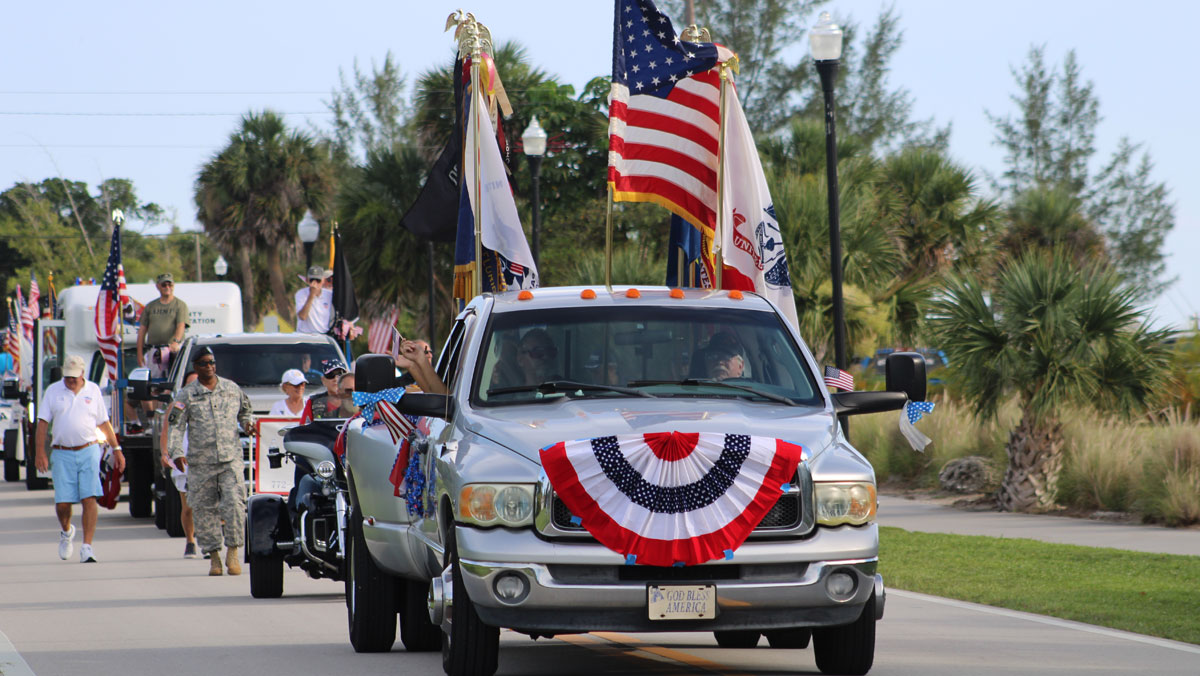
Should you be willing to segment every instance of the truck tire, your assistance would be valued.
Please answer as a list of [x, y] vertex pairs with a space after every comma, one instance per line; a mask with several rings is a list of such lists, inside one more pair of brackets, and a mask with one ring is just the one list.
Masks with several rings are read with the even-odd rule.
[[284, 576], [284, 561], [283, 556], [250, 554], [249, 559], [250, 584], [251, 594], [253, 598], [278, 598], [282, 596]]
[[125, 478], [128, 484], [128, 498], [130, 515], [135, 518], [147, 518], [152, 516], [152, 484], [153, 470], [152, 461], [148, 452], [136, 451], [127, 454], [127, 463], [125, 471]]
[[3, 440], [3, 446], [5, 455], [4, 462], [4, 480], [8, 482], [18, 482], [20, 477], [19, 474], [20, 468], [18, 459], [16, 458], [17, 450], [18, 429], [9, 429], [4, 431]]
[[746, 649], [755, 648], [759, 642], [760, 632], [753, 630], [723, 630], [721, 631], [714, 631], [714, 635], [717, 642], [721, 648], [734, 649]]
[[[157, 529], [162, 530], [167, 529], [168, 517], [168, 511], [165, 494], [157, 485], [152, 486], [152, 499], [155, 524]], [[155, 479], [156, 485], [159, 480]]]
[[[29, 437], [25, 430], [22, 430], [23, 437], [19, 441], [24, 444], [24, 450], [26, 473], [26, 484], [27, 490], [47, 490], [50, 486], [49, 479], [37, 477], [36, 465], [36, 452], [32, 450], [32, 446], [29, 442]], [[47, 449], [47, 453], [52, 452]]]
[[763, 632], [768, 641], [771, 648], [776, 649], [804, 649], [808, 647], [812, 633], [811, 629], [804, 627], [796, 627], [792, 628], [770, 630]]
[[395, 578], [379, 569], [371, 558], [364, 539], [361, 517], [352, 509], [348, 517], [350, 534], [347, 551], [346, 600], [350, 642], [357, 653], [389, 652], [395, 641], [397, 618]]
[[450, 557], [452, 568], [453, 602], [451, 631], [442, 635], [443, 669], [448, 676], [492, 676], [498, 668], [499, 628], [485, 625], [479, 617], [466, 591], [457, 555], [453, 524], [448, 533], [447, 553]]
[[442, 629], [430, 621], [428, 606], [427, 586], [412, 580], [399, 580], [401, 586], [399, 590], [400, 612], [400, 638], [408, 652], [429, 652], [437, 650], [441, 647]]
[[862, 675], [868, 672], [873, 664], [876, 630], [875, 596], [872, 594], [858, 619], [848, 625], [814, 629], [812, 637], [816, 665], [822, 673], [831, 674]]
[[182, 502], [180, 495], [173, 482], [168, 480], [165, 487], [164, 495], [160, 503], [164, 513], [165, 531], [172, 538], [184, 537], [185, 533], [181, 522]]

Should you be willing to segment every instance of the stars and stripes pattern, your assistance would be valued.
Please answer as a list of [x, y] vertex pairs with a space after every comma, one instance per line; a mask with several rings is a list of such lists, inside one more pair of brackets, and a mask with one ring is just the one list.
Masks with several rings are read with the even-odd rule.
[[371, 353], [380, 354], [389, 354], [391, 350], [393, 328], [399, 316], [398, 309], [392, 308], [381, 316], [371, 321], [368, 330], [368, 348]]
[[121, 317], [124, 306], [129, 302], [121, 258], [120, 232], [119, 227], [114, 227], [108, 260], [98, 296], [95, 317], [95, 329], [101, 352], [106, 364], [106, 375], [109, 380], [115, 382], [118, 378], [118, 357], [122, 335]]
[[374, 420], [376, 411], [376, 406], [380, 401], [397, 402], [406, 390], [402, 387], [396, 387], [370, 393], [356, 390], [353, 394], [353, 401], [355, 405], [360, 407], [363, 419], [369, 424]]
[[391, 435], [393, 443], [398, 443], [402, 440], [407, 440], [408, 436], [416, 427], [412, 418], [399, 412], [394, 403], [382, 399], [376, 406], [379, 415]]
[[935, 403], [926, 401], [916, 402], [909, 401], [906, 407], [906, 411], [909, 422], [914, 424], [922, 419], [924, 414], [932, 413]]
[[731, 50], [716, 44], [681, 41], [668, 18], [649, 0], [617, 0], [615, 7], [612, 83], [609, 102], [610, 124], [609, 181], [615, 201], [647, 201], [659, 204], [711, 235], [715, 228], [717, 204], [717, 175], [720, 126], [720, 78], [716, 65], [733, 57]]
[[824, 381], [827, 387], [836, 387], [846, 391], [850, 391], [854, 389], [854, 380], [852, 375], [833, 366], [824, 366]]
[[919, 452], [923, 452], [926, 446], [933, 440], [915, 428], [914, 424], [921, 419], [924, 415], [932, 412], [934, 408], [934, 403], [925, 401], [918, 402], [908, 401], [900, 413], [899, 428], [901, 433], [913, 449]]
[[19, 364], [20, 344], [20, 328], [17, 319], [17, 313], [10, 301], [8, 316], [8, 325], [6, 331], [4, 349], [14, 357], [14, 363]]
[[541, 449], [541, 462], [558, 497], [598, 541], [625, 557], [627, 563], [661, 566], [693, 565], [720, 558], [730, 558], [774, 505], [795, 477], [798, 464], [807, 457], [801, 446], [774, 438], [736, 434], [662, 432], [608, 436], [558, 443]]
[[28, 303], [24, 306], [22, 314], [22, 329], [27, 340], [34, 341], [34, 323], [36, 319], [40, 317], [40, 292], [35, 274], [31, 273], [31, 278], [28, 297]]

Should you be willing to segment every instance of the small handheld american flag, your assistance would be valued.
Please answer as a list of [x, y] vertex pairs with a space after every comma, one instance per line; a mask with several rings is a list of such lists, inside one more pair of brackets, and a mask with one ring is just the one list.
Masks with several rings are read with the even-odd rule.
[[833, 366], [825, 366], [824, 371], [824, 381], [827, 387], [836, 387], [846, 391], [850, 391], [854, 389], [854, 380], [852, 375]]

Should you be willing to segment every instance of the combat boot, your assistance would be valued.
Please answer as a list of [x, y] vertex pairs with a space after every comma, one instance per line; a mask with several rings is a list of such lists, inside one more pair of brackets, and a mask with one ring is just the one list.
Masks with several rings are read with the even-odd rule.
[[210, 567], [209, 576], [219, 576], [223, 575], [223, 572], [219, 549], [210, 552]]
[[229, 575], [239, 575], [243, 572], [240, 563], [238, 547], [228, 547], [225, 563], [226, 568]]

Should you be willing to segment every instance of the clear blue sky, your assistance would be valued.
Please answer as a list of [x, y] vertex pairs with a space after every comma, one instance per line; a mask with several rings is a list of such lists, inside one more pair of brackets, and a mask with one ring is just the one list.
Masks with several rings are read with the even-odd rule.
[[[533, 61], [578, 87], [611, 67], [611, 1], [481, 0], [466, 4], [435, 1], [251, 2], [164, 3], [114, 0], [106, 3], [13, 3], [7, 9], [0, 51], [0, 191], [20, 181], [59, 175], [93, 184], [110, 177], [132, 178], [141, 198], [164, 205], [183, 229], [197, 228], [190, 194], [197, 169], [223, 145], [244, 111], [269, 107], [284, 113], [298, 127], [328, 124], [325, 102], [341, 68], [350, 69], [356, 57], [366, 69], [390, 50], [410, 76], [446, 61], [452, 52], [452, 38], [442, 32], [446, 16], [459, 5], [477, 15], [497, 40], [516, 39], [525, 44]], [[1157, 0], [1129, 4], [1100, 0], [969, 2], [946, 0], [908, 0], [898, 5], [905, 42], [892, 64], [891, 82], [912, 91], [916, 117], [954, 123], [950, 149], [956, 159], [978, 170], [1000, 172], [1002, 157], [983, 111], [1011, 113], [1011, 66], [1022, 63], [1031, 44], [1045, 44], [1049, 62], [1058, 64], [1067, 50], [1075, 48], [1085, 76], [1094, 82], [1103, 117], [1096, 137], [1102, 160], [1124, 134], [1146, 145], [1156, 163], [1156, 178], [1168, 182], [1176, 205], [1176, 227], [1166, 244], [1168, 275], [1180, 280], [1155, 303], [1154, 316], [1162, 323], [1180, 325], [1200, 311], [1200, 164], [1195, 156], [1200, 147], [1193, 119], [1198, 109], [1194, 33], [1200, 22], [1200, 3]], [[839, 18], [870, 25], [884, 4], [867, 0], [834, 0], [828, 7]]]

